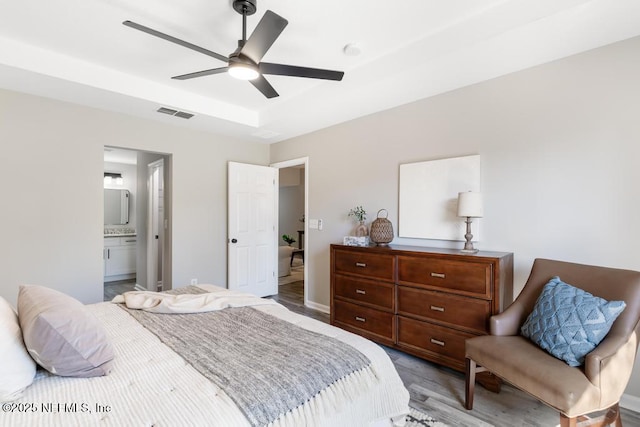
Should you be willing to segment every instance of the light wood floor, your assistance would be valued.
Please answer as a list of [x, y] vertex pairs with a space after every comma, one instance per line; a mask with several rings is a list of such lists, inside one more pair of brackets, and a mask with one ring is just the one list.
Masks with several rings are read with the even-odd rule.
[[123, 280], [121, 281], [106, 282], [104, 285], [104, 290], [103, 301], [110, 301], [116, 296], [126, 292], [135, 290], [135, 280]]
[[[501, 392], [497, 394], [490, 392], [478, 385], [475, 389], [474, 409], [470, 411], [464, 410], [464, 377], [463, 373], [448, 369], [388, 347], [383, 347], [393, 362], [411, 397], [410, 405], [429, 414], [438, 420], [452, 427], [483, 427], [487, 426], [508, 427], [554, 427], [559, 425], [559, 417], [558, 413], [521, 391], [504, 383]], [[271, 297], [293, 311], [329, 324], [329, 315], [303, 306], [303, 281], [290, 284], [279, 286], [279, 295]], [[622, 419], [624, 427], [640, 427], [640, 414], [622, 408]]]

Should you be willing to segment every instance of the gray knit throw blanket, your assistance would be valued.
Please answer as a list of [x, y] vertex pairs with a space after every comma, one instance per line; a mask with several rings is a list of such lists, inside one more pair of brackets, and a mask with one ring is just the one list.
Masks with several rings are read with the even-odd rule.
[[[130, 310], [121, 305], [131, 315], [203, 375], [226, 392], [233, 400], [253, 426], [264, 426], [275, 420], [281, 415], [305, 403], [332, 384], [354, 372], [370, 367], [371, 363], [367, 357], [352, 347], [336, 339], [307, 330], [249, 307], [229, 308], [223, 310], [196, 314], [154, 314], [139, 310]], [[173, 293], [201, 293], [199, 288], [192, 288]]]

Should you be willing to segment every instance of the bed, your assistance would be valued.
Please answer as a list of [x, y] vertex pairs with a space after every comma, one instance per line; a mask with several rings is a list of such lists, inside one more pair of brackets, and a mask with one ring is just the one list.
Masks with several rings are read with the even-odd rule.
[[[371, 341], [321, 322], [299, 315], [272, 301], [215, 311], [226, 320], [209, 320], [210, 312], [183, 314], [152, 314], [144, 321], [145, 310], [126, 310], [123, 305], [107, 302], [85, 306], [102, 326], [113, 348], [114, 357], [109, 375], [86, 378], [77, 378], [54, 375], [42, 369], [38, 370], [33, 382], [18, 399], [3, 404], [0, 424], [16, 426], [53, 425], [88, 425], [167, 426], [185, 425], [232, 426], [402, 426], [408, 410], [409, 395], [385, 351]], [[296, 368], [289, 373], [287, 366], [313, 366], [314, 362], [298, 360], [297, 355], [305, 352], [317, 358], [323, 369], [329, 358], [346, 365], [350, 357], [364, 359], [366, 367], [352, 365], [348, 374], [328, 380], [321, 390], [291, 390], [290, 385], [309, 383]], [[186, 319], [206, 319], [170, 337], [163, 335], [168, 328], [162, 318], [177, 322], [181, 315]], [[205, 353], [193, 351], [187, 337], [190, 333], [196, 341], [206, 336], [215, 341]], [[212, 285], [199, 285], [193, 292], [224, 297], [231, 291]], [[299, 333], [303, 340], [295, 346], [307, 347], [304, 351], [285, 345], [288, 337]], [[205, 332], [212, 324], [224, 324], [232, 332]], [[244, 335], [243, 327], [270, 344], [257, 343]], [[283, 401], [296, 402], [302, 393], [304, 399], [281, 413]], [[243, 384], [233, 378], [254, 375]], [[320, 355], [335, 348], [337, 356]], [[244, 320], [239, 319], [255, 318], [255, 326]]]

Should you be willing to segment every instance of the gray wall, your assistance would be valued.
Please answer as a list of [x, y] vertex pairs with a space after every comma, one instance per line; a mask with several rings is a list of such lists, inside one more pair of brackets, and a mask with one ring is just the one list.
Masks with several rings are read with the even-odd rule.
[[0, 182], [4, 183], [4, 200], [0, 215], [5, 243], [0, 250], [0, 295], [15, 305], [19, 283], [28, 283], [45, 285], [67, 293], [86, 303], [101, 301], [103, 292], [102, 259], [103, 235], [103, 145], [172, 154], [173, 198], [173, 248], [172, 281], [174, 287], [188, 285], [191, 278], [198, 278], [200, 283], [226, 284], [227, 164], [228, 160], [267, 165], [269, 147], [203, 133], [35, 96], [0, 90]]
[[[329, 305], [329, 244], [338, 242], [353, 229], [353, 221], [346, 216], [350, 208], [362, 204], [370, 214], [370, 221], [379, 208], [386, 208], [397, 232], [399, 164], [477, 154], [481, 155], [481, 186], [484, 197], [484, 216], [482, 220], [482, 240], [476, 246], [483, 249], [515, 252], [515, 294], [521, 291], [535, 257], [544, 257], [589, 264], [640, 270], [637, 242], [640, 232], [640, 200], [638, 186], [640, 179], [640, 121], [637, 116], [640, 96], [640, 37], [389, 110], [276, 144], [271, 147], [271, 163], [309, 156], [309, 218], [324, 219], [324, 231], [309, 230], [307, 261], [310, 301]], [[428, 246], [450, 246], [450, 242], [397, 238], [394, 243]], [[640, 370], [637, 366], [635, 375], [627, 392], [640, 397]]]

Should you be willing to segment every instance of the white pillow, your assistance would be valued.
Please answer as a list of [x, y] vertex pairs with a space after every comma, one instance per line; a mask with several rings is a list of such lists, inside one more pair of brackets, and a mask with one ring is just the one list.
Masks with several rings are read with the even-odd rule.
[[20, 397], [22, 391], [32, 383], [36, 372], [36, 365], [33, 359], [29, 355], [24, 345], [22, 334], [19, 324], [18, 317], [11, 306], [4, 298], [0, 297], [0, 379], [0, 401], [4, 402], [14, 400]]
[[77, 300], [56, 290], [36, 285], [20, 285], [17, 305], [20, 325], [26, 349], [36, 362], [42, 367], [55, 375], [77, 377], [92, 377], [106, 375], [111, 371], [114, 357], [113, 348], [101, 323]]

